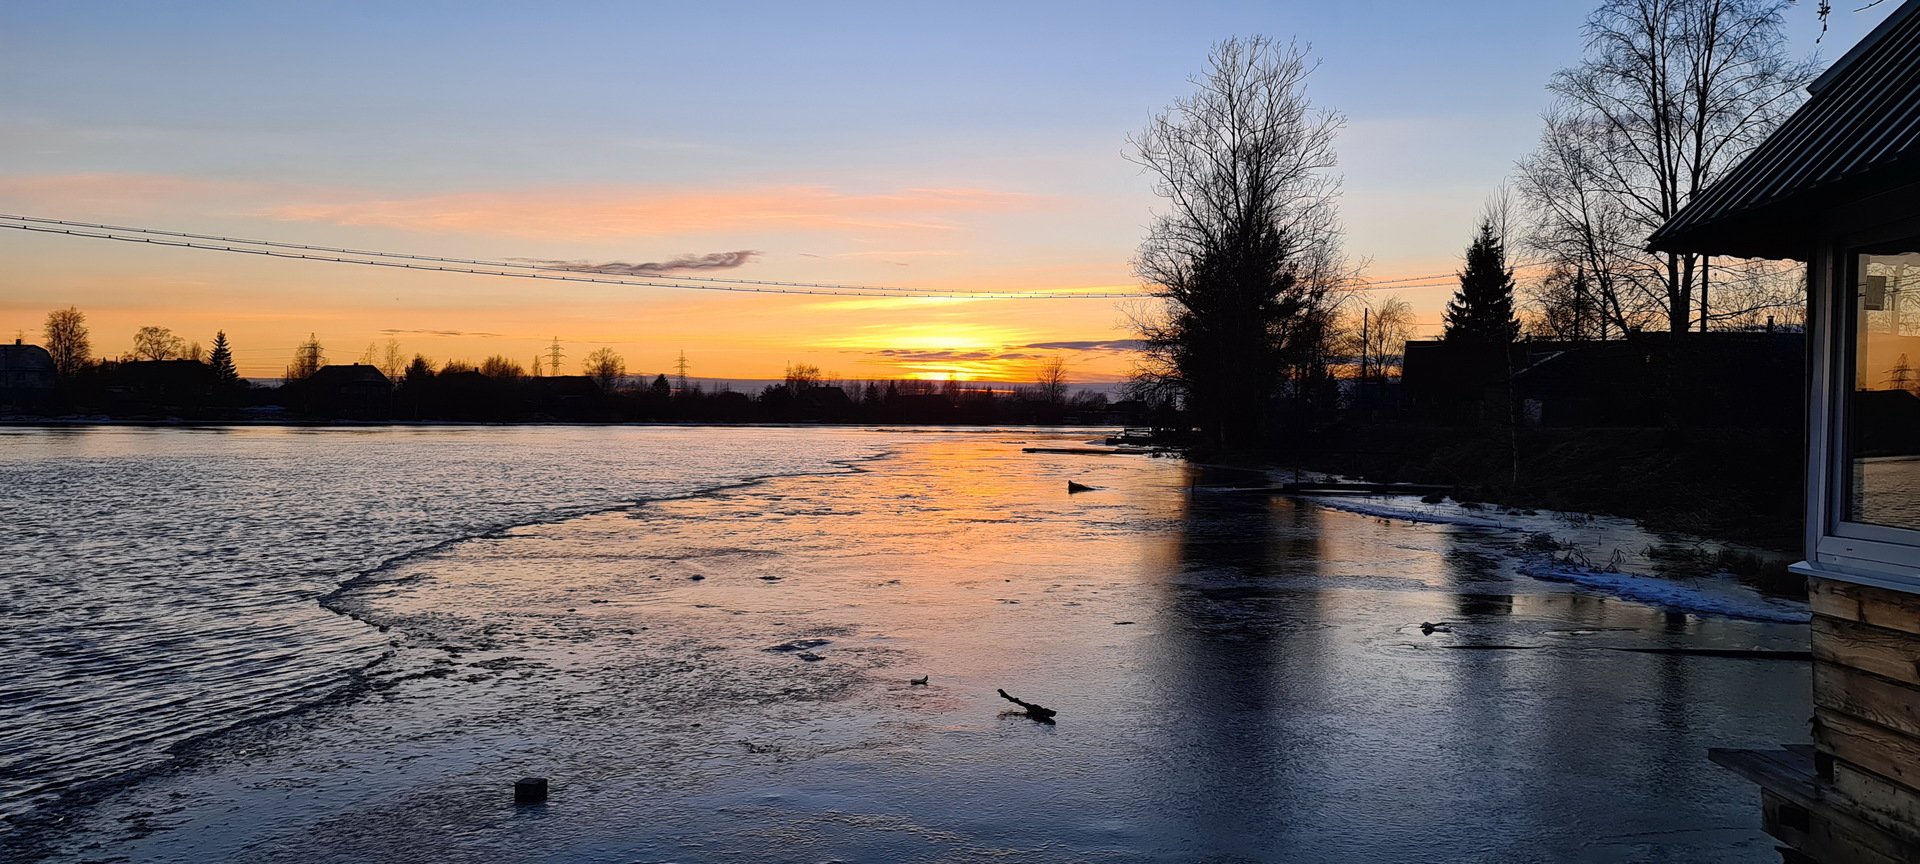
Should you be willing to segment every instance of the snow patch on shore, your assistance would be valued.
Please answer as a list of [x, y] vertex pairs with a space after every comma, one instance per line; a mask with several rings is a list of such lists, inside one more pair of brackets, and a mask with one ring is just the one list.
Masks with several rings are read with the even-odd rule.
[[1809, 623], [1810, 611], [1783, 602], [1775, 602], [1762, 597], [1743, 598], [1700, 589], [1674, 580], [1626, 572], [1599, 571], [1546, 559], [1524, 562], [1518, 569], [1522, 574], [1545, 581], [1569, 583], [1624, 599], [1688, 613], [1716, 615], [1744, 620], [1796, 624]]
[[1443, 505], [1409, 505], [1377, 499], [1348, 499], [1315, 497], [1310, 499], [1316, 504], [1329, 509], [1382, 518], [1429, 524], [1444, 524], [1472, 527], [1522, 531], [1518, 526], [1509, 525], [1493, 519], [1442, 510]]
[[[1545, 557], [1535, 557], [1520, 561], [1515, 568], [1519, 574], [1544, 581], [1572, 584], [1581, 588], [1635, 602], [1686, 613], [1774, 623], [1805, 624], [1811, 619], [1806, 605], [1768, 598], [1732, 583], [1717, 590], [1663, 577], [1623, 571], [1600, 570], [1566, 563]], [[1475, 514], [1453, 503], [1431, 504], [1404, 498], [1355, 499], [1311, 497], [1312, 502], [1325, 508], [1368, 516], [1416, 523], [1437, 524], [1504, 531], [1522, 534], [1552, 529], [1539, 518], [1519, 517], [1511, 521]]]

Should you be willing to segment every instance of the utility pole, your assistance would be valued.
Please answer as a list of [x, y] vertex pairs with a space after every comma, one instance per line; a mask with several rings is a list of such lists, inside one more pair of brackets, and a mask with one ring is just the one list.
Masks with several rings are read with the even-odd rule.
[[551, 370], [551, 374], [559, 375], [563, 356], [562, 348], [556, 335], [547, 351], [549, 359], [548, 369]]
[[683, 393], [689, 392], [688, 380], [689, 364], [683, 348], [679, 353], [676, 365], [678, 392]]
[[1370, 344], [1370, 309], [1363, 306], [1363, 320], [1362, 349], [1359, 378], [1363, 383], [1367, 378]]

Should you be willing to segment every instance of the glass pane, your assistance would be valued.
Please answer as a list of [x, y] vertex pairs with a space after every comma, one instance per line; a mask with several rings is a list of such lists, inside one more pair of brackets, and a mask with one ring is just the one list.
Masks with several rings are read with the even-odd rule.
[[1920, 531], [1920, 252], [1897, 250], [1920, 249], [1920, 241], [1897, 244], [1883, 251], [1854, 255], [1852, 265], [1854, 384], [1848, 421], [1850, 473], [1847, 520]]

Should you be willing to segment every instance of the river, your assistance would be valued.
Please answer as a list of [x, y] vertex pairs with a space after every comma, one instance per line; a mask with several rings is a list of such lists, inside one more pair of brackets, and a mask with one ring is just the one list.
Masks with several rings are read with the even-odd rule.
[[[1671, 594], [1545, 577], [1528, 530], [1339, 510], [1317, 502], [1231, 492], [1255, 480], [1170, 459], [1024, 452], [1023, 446], [1084, 441], [1087, 431], [546, 427], [349, 429], [0, 429], [0, 482], [8, 491], [0, 697], [0, 847], [28, 860], [259, 861], [1217, 860], [1768, 861], [1775, 853], [1756, 825], [1755, 791], [1705, 761], [1705, 748], [1806, 741], [1809, 699], [1803, 623], [1741, 609], [1793, 610], [1726, 579]], [[546, 805], [514, 805], [510, 783], [523, 775], [550, 778]], [[1059, 711], [1052, 726], [1010, 713], [997, 688]], [[1646, 649], [1754, 649], [1752, 657], [1648, 653]]]

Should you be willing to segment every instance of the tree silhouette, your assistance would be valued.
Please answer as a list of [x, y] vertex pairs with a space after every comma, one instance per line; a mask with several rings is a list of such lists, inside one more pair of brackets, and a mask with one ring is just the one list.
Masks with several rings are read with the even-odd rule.
[[223, 330], [217, 332], [208, 361], [220, 383], [229, 386], [238, 384], [240, 379], [232, 355], [231, 347]]
[[479, 368], [480, 372], [490, 378], [502, 380], [516, 380], [524, 376], [524, 370], [518, 362], [501, 355], [494, 355], [484, 359]]
[[317, 339], [317, 335], [310, 333], [309, 339], [302, 343], [296, 348], [293, 359], [285, 371], [284, 380], [288, 382], [300, 381], [312, 376], [326, 363], [323, 347]]
[[1585, 23], [1586, 54], [1577, 65], [1559, 71], [1547, 86], [1556, 99], [1549, 111], [1540, 151], [1521, 165], [1522, 184], [1540, 217], [1534, 240], [1544, 253], [1587, 274], [1600, 312], [1622, 333], [1637, 323], [1663, 320], [1671, 332], [1687, 331], [1697, 307], [1701, 327], [1743, 310], [1710, 313], [1706, 259], [1700, 255], [1646, 252], [1642, 241], [1744, 157], [1797, 106], [1818, 69], [1812, 62], [1790, 56], [1782, 16], [1793, 0], [1603, 0]]
[[43, 330], [45, 348], [52, 357], [57, 373], [64, 376], [74, 375], [91, 361], [91, 349], [88, 329], [85, 324], [85, 315], [76, 308], [71, 306], [66, 309], [49, 311]]
[[184, 340], [172, 333], [168, 328], [153, 326], [143, 326], [136, 331], [133, 342], [133, 355], [138, 359], [156, 361], [174, 359], [180, 356], [185, 349]]
[[1195, 90], [1150, 120], [1146, 129], [1130, 140], [1130, 157], [1152, 177], [1155, 191], [1165, 202], [1135, 260], [1136, 274], [1166, 295], [1165, 307], [1135, 319], [1146, 348], [1130, 389], [1146, 400], [1180, 399], [1213, 445], [1234, 449], [1264, 444], [1273, 418], [1269, 406], [1287, 385], [1309, 394], [1325, 376], [1324, 349], [1334, 308], [1329, 296], [1342, 281], [1344, 268], [1338, 249], [1334, 139], [1343, 118], [1313, 106], [1304, 87], [1313, 66], [1302, 48], [1258, 37], [1228, 39], [1211, 49], [1205, 72], [1193, 80]]
[[583, 373], [592, 378], [598, 383], [603, 391], [611, 392], [625, 378], [626, 370], [624, 358], [610, 348], [602, 347], [590, 353], [583, 362]]
[[1065, 403], [1069, 381], [1067, 375], [1065, 360], [1057, 355], [1045, 361], [1040, 368], [1036, 381], [1038, 393], [1042, 400], [1051, 405], [1059, 406]]
[[1509, 344], [1519, 336], [1519, 323], [1514, 314], [1514, 286], [1512, 270], [1506, 265], [1504, 245], [1495, 232], [1495, 220], [1490, 216], [1483, 216], [1476, 236], [1466, 251], [1465, 267], [1459, 274], [1461, 286], [1446, 307], [1444, 339], [1448, 341], [1490, 344]]

